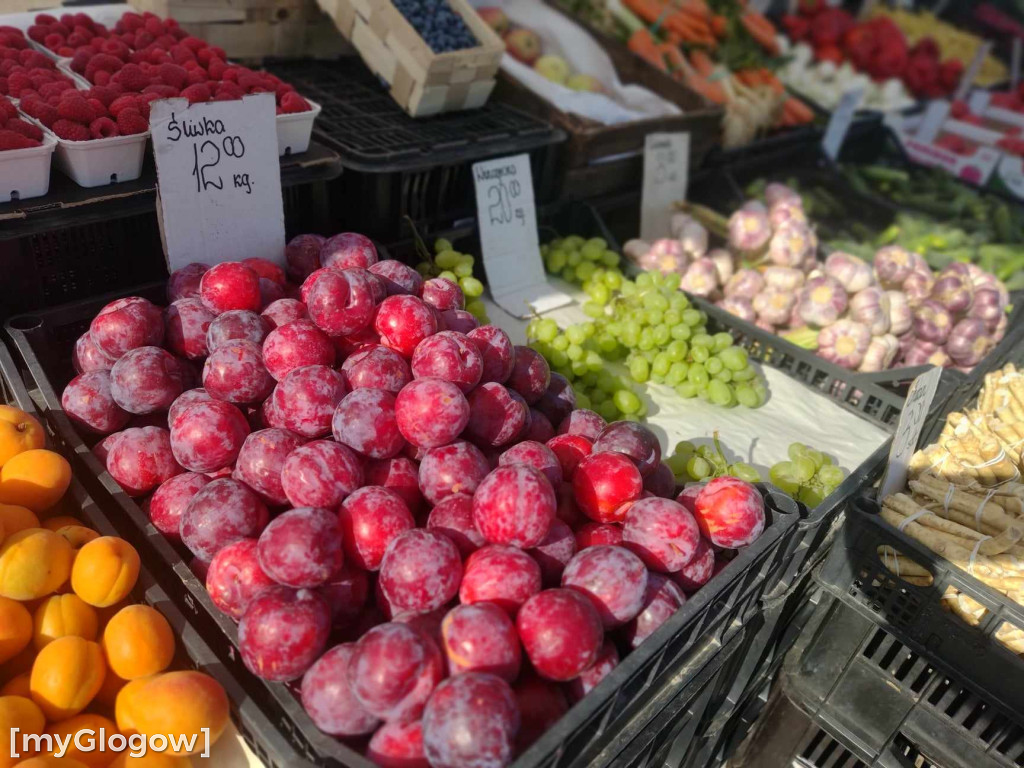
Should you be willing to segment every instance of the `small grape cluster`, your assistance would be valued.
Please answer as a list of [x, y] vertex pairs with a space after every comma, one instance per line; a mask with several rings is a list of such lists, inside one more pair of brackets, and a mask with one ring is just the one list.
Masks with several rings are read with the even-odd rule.
[[725, 455], [716, 432], [713, 441], [713, 445], [704, 445], [696, 446], [688, 441], [682, 441], [676, 445], [672, 455], [663, 459], [675, 475], [677, 483], [702, 482], [716, 477], [731, 476], [752, 483], [761, 482], [762, 478], [758, 470], [750, 464], [742, 462], [729, 462]]
[[420, 252], [422, 259], [416, 266], [416, 270], [425, 278], [442, 277], [459, 285], [466, 299], [465, 309], [469, 312], [482, 324], [489, 324], [485, 303], [481, 300], [484, 290], [482, 282], [473, 276], [475, 260], [473, 256], [455, 251], [450, 241], [440, 237], [433, 243], [434, 256], [424, 246]]
[[810, 508], [816, 507], [840, 485], [844, 478], [844, 471], [834, 464], [832, 458], [821, 452], [798, 442], [790, 445], [788, 449], [789, 460], [777, 463], [770, 468], [770, 480], [778, 488]]
[[434, 53], [441, 53], [477, 47], [479, 43], [463, 18], [452, 9], [446, 0], [392, 0], [393, 5], [406, 19], [429, 46]]
[[590, 399], [590, 407], [606, 418], [643, 418], [646, 405], [626, 381], [606, 370], [605, 360], [624, 363], [633, 382], [638, 384], [653, 383], [671, 386], [683, 398], [699, 397], [724, 408], [738, 404], [755, 409], [764, 403], [768, 388], [750, 365], [745, 349], [735, 346], [729, 332], [708, 333], [706, 314], [692, 306], [686, 295], [679, 291], [679, 275], [645, 272], [630, 281], [618, 270], [619, 258], [602, 239], [573, 236], [554, 240], [541, 248], [547, 270], [569, 281], [581, 284], [588, 297], [581, 308], [592, 321], [560, 330], [552, 319], [535, 319], [527, 329], [528, 339], [548, 360], [550, 365], [573, 382], [575, 390]]

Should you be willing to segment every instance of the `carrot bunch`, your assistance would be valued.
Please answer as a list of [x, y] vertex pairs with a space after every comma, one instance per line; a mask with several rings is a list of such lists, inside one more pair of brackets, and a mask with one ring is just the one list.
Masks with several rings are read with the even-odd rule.
[[719, 41], [725, 36], [728, 26], [725, 17], [713, 13], [705, 0], [623, 0], [623, 4], [638, 17], [646, 23], [663, 30], [667, 41], [679, 45], [686, 44], [704, 46], [712, 50], [717, 48]]

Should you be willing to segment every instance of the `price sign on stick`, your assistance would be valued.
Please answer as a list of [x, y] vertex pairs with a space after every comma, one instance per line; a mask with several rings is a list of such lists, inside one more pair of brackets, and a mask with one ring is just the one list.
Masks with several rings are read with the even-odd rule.
[[1016, 91], [1020, 83], [1022, 52], [1022, 43], [1024, 43], [1020, 37], [1014, 36], [1011, 49], [1011, 87], [1013, 91]]
[[528, 155], [523, 155], [475, 163], [473, 169], [482, 254], [491, 294], [496, 303], [513, 316], [521, 318], [529, 317], [533, 312], [542, 313], [570, 303], [572, 298], [548, 285], [540, 255], [531, 169]]
[[891, 447], [888, 465], [880, 486], [879, 495], [880, 500], [905, 488], [909, 462], [914, 453], [942, 373], [942, 367], [935, 367], [916, 378], [910, 387]]
[[284, 264], [284, 219], [275, 120], [275, 99], [273, 94], [256, 94], [234, 101], [189, 104], [185, 98], [153, 101], [150, 120], [158, 180], [158, 212], [169, 271], [195, 261], [211, 264], [256, 256]]
[[690, 145], [689, 133], [652, 133], [645, 136], [644, 162], [640, 228], [641, 238], [651, 241], [669, 236], [673, 203], [686, 199]]
[[974, 56], [961, 78], [961, 80], [956, 92], [955, 99], [964, 101], [979, 72], [984, 61], [987, 57], [992, 47], [991, 41], [986, 41], [978, 47]]
[[836, 160], [856, 112], [861, 102], [864, 92], [864, 88], [855, 88], [847, 91], [843, 94], [829, 121], [822, 141], [822, 145], [825, 152], [832, 160]]

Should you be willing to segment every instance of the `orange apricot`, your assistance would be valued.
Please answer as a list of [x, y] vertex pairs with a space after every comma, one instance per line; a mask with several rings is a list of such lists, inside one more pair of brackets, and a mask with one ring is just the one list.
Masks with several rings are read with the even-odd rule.
[[72, 549], [67, 540], [55, 533], [42, 528], [30, 528], [15, 533], [7, 538], [0, 547], [0, 596], [18, 600], [30, 600], [53, 594], [67, 579], [71, 569]]
[[32, 667], [30, 686], [32, 700], [42, 709], [48, 720], [55, 721], [63, 720], [81, 712], [93, 699], [101, 688], [106, 670], [106, 666], [100, 645], [72, 634], [54, 640], [40, 650]]
[[13, 658], [27, 646], [25, 617], [29, 616], [28, 627], [28, 639], [31, 639], [31, 617], [27, 609], [20, 603], [7, 597], [0, 597], [0, 663], [4, 663]]
[[37, 419], [24, 411], [8, 405], [0, 405], [0, 468], [14, 456], [29, 450], [42, 448], [45, 444], [45, 431]]
[[73, 517], [65, 515], [54, 516], [42, 520], [42, 527], [55, 532], [64, 527], [69, 526], [83, 526], [82, 522]]
[[18, 696], [30, 698], [30, 672], [24, 672], [13, 677], [6, 682], [0, 689], [0, 696]]
[[71, 574], [71, 585], [75, 593], [86, 602], [97, 607], [108, 607], [124, 599], [135, 585], [140, 567], [139, 555], [129, 543], [117, 537], [103, 536], [85, 544], [76, 554]]
[[[30, 699], [19, 696], [0, 696], [0, 768], [8, 768], [18, 763], [24, 757], [31, 757], [22, 750], [24, 743], [22, 737], [27, 734], [42, 734], [46, 724], [45, 716], [38, 706]], [[15, 727], [20, 730], [16, 735], [16, 741], [12, 744], [12, 731]], [[12, 752], [20, 754], [18, 758], [12, 757]], [[28, 764], [22, 761], [21, 765]]]
[[81, 525], [67, 525], [59, 528], [56, 532], [67, 540], [74, 550], [78, 550], [86, 544], [100, 537], [100, 534], [92, 529]]
[[110, 768], [192, 768], [193, 764], [188, 756], [175, 756], [147, 751], [146, 755], [139, 757], [132, 757], [128, 751], [122, 753], [110, 764]]
[[65, 458], [59, 454], [42, 448], [37, 448], [19, 453], [8, 460], [0, 469], [0, 503], [22, 505], [37, 513], [50, 508], [59, 501], [66, 491], [71, 482], [71, 467]]
[[[75, 759], [88, 768], [106, 768], [118, 755], [114, 752], [99, 749], [101, 732], [106, 740], [118, 733], [116, 724], [108, 718], [92, 713], [83, 713], [47, 727], [46, 733], [60, 738], [62, 744], [69, 737], [63, 759]], [[76, 734], [79, 743], [84, 747], [94, 747], [87, 750], [79, 750], [76, 742]], [[57, 749], [56, 742], [53, 749]]]
[[146, 605], [137, 604], [127, 606], [110, 619], [103, 633], [101, 644], [104, 651], [109, 669], [125, 680], [131, 680], [156, 674], [166, 669], [173, 659], [175, 647], [173, 630], [165, 617], [158, 610]]
[[81, 637], [90, 641], [96, 641], [99, 629], [99, 620], [95, 609], [73, 594], [63, 594], [52, 596], [44, 600], [35, 611], [33, 641], [37, 649], [41, 649], [52, 641], [60, 637], [72, 635]]
[[10, 535], [24, 529], [41, 527], [39, 518], [28, 507], [12, 504], [0, 504], [0, 522], [6, 535]]
[[229, 720], [229, 702], [223, 687], [209, 675], [195, 671], [174, 671], [131, 681], [124, 686], [118, 695], [115, 707], [115, 717], [122, 734], [129, 735], [134, 733], [155, 734], [172, 734], [188, 737], [197, 736], [192, 753], [201, 751], [205, 747], [201, 728], [209, 728], [211, 745], [220, 737]]

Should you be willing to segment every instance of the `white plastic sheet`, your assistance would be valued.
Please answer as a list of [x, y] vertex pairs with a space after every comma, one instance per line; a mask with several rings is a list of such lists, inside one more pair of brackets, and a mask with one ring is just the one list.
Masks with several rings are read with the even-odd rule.
[[620, 81], [610, 57], [582, 27], [538, 0], [474, 0], [474, 6], [500, 6], [515, 27], [532, 29], [542, 40], [542, 53], [560, 56], [566, 60], [574, 73], [590, 75], [602, 83], [607, 93], [578, 92], [552, 82], [506, 53], [501, 60], [501, 68], [538, 95], [555, 104], [562, 110], [608, 124], [630, 122], [647, 118], [677, 115], [682, 112], [678, 107], [645, 88]]
[[[845, 409], [825, 395], [772, 367], [756, 365], [766, 379], [769, 395], [767, 402], [758, 410], [743, 407], [721, 408], [697, 398], [687, 400], [677, 395], [671, 387], [649, 383], [637, 389], [647, 389], [641, 395], [648, 404], [647, 426], [658, 435], [663, 452], [671, 453], [678, 441], [688, 440], [697, 444], [711, 443], [717, 430], [729, 461], [744, 461], [757, 467], [767, 482], [770, 465], [787, 459], [788, 445], [800, 441], [831, 456], [849, 473], [866, 460], [890, 435], [885, 430]], [[556, 279], [552, 283], [576, 299], [573, 304], [545, 314], [563, 327], [588, 320], [580, 305], [583, 294], [576, 288]], [[507, 331], [515, 344], [525, 344], [526, 322], [512, 317], [488, 300], [486, 304], [491, 322]], [[615, 372], [625, 374], [625, 367]]]

